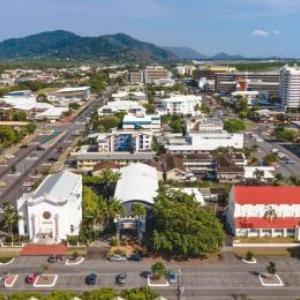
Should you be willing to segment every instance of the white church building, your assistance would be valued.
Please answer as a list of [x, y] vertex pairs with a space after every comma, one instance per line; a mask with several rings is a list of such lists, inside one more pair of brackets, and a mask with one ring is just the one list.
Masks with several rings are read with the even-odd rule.
[[18, 226], [20, 235], [29, 237], [32, 242], [58, 243], [67, 239], [67, 235], [78, 235], [82, 218], [82, 176], [78, 175], [66, 170], [54, 174], [48, 175], [34, 192], [24, 194], [17, 201], [17, 208], [20, 218]]

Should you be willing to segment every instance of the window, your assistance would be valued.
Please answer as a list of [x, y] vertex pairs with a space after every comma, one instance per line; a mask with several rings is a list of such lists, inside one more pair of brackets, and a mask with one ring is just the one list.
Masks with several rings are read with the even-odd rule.
[[74, 225], [70, 225], [70, 232], [73, 233], [74, 233]]
[[27, 225], [25, 223], [24, 228], [24, 233], [27, 234], [28, 233], [27, 230]]

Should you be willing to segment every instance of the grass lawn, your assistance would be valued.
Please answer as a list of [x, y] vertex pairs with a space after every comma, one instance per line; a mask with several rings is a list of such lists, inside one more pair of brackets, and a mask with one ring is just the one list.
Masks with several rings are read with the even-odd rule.
[[87, 248], [85, 247], [69, 247], [67, 250], [66, 255], [71, 256], [73, 256], [71, 255], [75, 252], [77, 252], [79, 256], [86, 256], [87, 252]]
[[250, 250], [254, 255], [255, 256], [292, 256], [291, 252], [286, 248], [265, 248], [261, 247], [257, 248], [251, 248], [246, 247], [248, 248], [234, 248], [233, 253], [240, 257], [245, 257], [246, 253]]
[[236, 238], [235, 241], [239, 241], [241, 243], [280, 243], [295, 243], [295, 239], [291, 237], [238, 237], [240, 238]]
[[41, 89], [34, 93], [37, 95], [41, 94], [45, 94], [53, 92], [56, 90], [57, 90], [60, 88], [51, 87], [47, 88]]
[[14, 257], [19, 255], [22, 249], [21, 247], [19, 248], [12, 248], [9, 247], [5, 248], [0, 248], [0, 258], [4, 258], [4, 259], [8, 257]]
[[257, 125], [255, 122], [254, 122], [248, 119], [244, 119], [246, 120], [243, 120], [245, 124], [247, 132], [248, 131], [253, 129], [258, 126]]

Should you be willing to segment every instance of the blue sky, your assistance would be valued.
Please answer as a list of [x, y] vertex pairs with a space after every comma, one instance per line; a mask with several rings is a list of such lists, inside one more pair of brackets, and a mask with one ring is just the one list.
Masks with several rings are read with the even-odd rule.
[[213, 54], [222, 51], [250, 56], [267, 56], [274, 55], [300, 57], [300, 0], [160, 0], [0, 0], [0, 40], [12, 37], [20, 37], [39, 32], [49, 30], [62, 29], [72, 31], [81, 35], [92, 36], [121, 32], [129, 34], [137, 38], [163, 46], [186, 46], [191, 47], [205, 54]]

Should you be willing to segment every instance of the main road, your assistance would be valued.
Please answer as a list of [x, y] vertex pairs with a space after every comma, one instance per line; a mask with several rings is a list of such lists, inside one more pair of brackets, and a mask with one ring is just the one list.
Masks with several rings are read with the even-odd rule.
[[[195, 261], [194, 263], [167, 263], [167, 268], [175, 270], [180, 277], [181, 286], [185, 290], [181, 299], [239, 299], [238, 296], [246, 296], [252, 299], [291, 299], [295, 300], [300, 294], [300, 263], [298, 259], [292, 258], [257, 257], [258, 264], [254, 265], [245, 264], [234, 256], [226, 257], [225, 258], [212, 264], [208, 262]], [[31, 272], [40, 271], [42, 266], [46, 263], [46, 257], [26, 257], [17, 257], [13, 263], [9, 265], [0, 267], [3, 272], [9, 272], [19, 275], [17, 281], [11, 289], [1, 288], [3, 292], [12, 291], [16, 291], [35, 290], [44, 292], [48, 292], [52, 290], [71, 290], [79, 292], [93, 288], [97, 288], [110, 286], [120, 289], [115, 280], [117, 275], [121, 272], [126, 272], [128, 276], [127, 284], [123, 288], [133, 288], [147, 285], [147, 279], [141, 277], [141, 272], [150, 270], [152, 261], [146, 259], [144, 262], [139, 263], [131, 262], [113, 263], [101, 258], [88, 258], [81, 264], [74, 266], [67, 266], [62, 262], [55, 264], [51, 264], [48, 273], [57, 274], [58, 278], [56, 285], [50, 288], [36, 288], [25, 283], [25, 278], [27, 274]], [[255, 272], [265, 272], [265, 267], [271, 259], [276, 262], [278, 273], [284, 283], [284, 287], [263, 287], [260, 282]], [[163, 287], [154, 287], [160, 295], [166, 296], [169, 300], [176, 299], [177, 289], [177, 284], [170, 284], [169, 286]], [[91, 287], [86, 285], [84, 281], [86, 275], [92, 273], [96, 273], [98, 277], [96, 286]]]
[[[42, 136], [39, 136], [26, 146], [28, 148], [22, 148], [16, 153], [15, 157], [12, 157], [7, 160], [7, 165], [0, 166], [0, 180], [5, 182], [6, 186], [0, 192], [0, 204], [6, 202], [14, 203], [23, 193], [29, 190], [28, 187], [24, 186], [24, 182], [31, 181], [35, 170], [39, 170], [43, 164], [49, 164], [49, 160], [57, 159], [59, 154], [58, 151], [60, 148], [64, 149], [70, 145], [77, 133], [85, 128], [85, 124], [87, 119], [97, 108], [106, 103], [114, 87], [108, 87], [103, 96], [92, 99], [87, 107], [69, 123], [48, 124], [46, 129], [55, 132], [55, 135], [46, 143], [50, 145], [43, 148], [46, 150], [39, 151], [36, 147]], [[12, 174], [12, 166], [16, 167], [16, 172]]]

